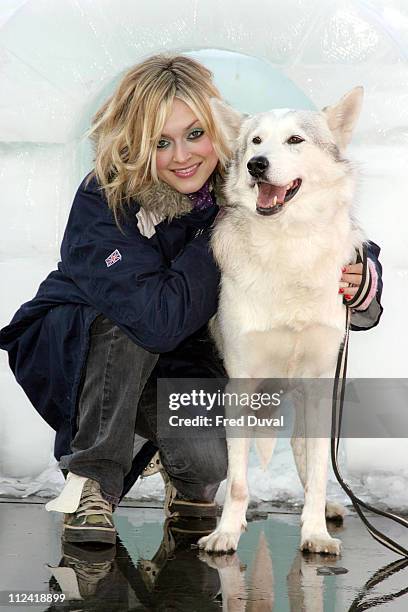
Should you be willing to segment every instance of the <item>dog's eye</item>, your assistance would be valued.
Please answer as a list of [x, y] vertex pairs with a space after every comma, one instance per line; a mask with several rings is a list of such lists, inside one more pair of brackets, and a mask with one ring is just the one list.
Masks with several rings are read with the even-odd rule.
[[304, 142], [304, 139], [299, 136], [295, 135], [292, 135], [287, 141], [288, 144], [298, 144]]
[[259, 136], [255, 136], [252, 140], [252, 143], [257, 144], [261, 144], [262, 141], [260, 137]]

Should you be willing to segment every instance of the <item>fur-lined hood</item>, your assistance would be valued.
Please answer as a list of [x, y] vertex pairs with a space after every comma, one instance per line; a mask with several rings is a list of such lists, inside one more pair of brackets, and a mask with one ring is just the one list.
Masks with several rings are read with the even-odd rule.
[[[170, 220], [175, 217], [179, 217], [190, 212], [193, 207], [192, 202], [188, 196], [179, 192], [163, 181], [159, 181], [159, 184], [153, 184], [142, 191], [136, 194], [136, 200], [145, 211], [151, 213], [160, 218], [167, 218]], [[218, 206], [225, 206], [227, 203], [224, 191], [224, 180], [219, 173], [214, 173], [211, 178], [210, 191], [214, 190], [216, 201]]]

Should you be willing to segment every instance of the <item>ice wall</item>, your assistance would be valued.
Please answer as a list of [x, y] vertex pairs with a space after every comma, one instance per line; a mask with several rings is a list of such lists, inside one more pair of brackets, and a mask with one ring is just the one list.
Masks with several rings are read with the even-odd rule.
[[[146, 55], [163, 50], [191, 51], [214, 71], [218, 86], [229, 101], [247, 112], [278, 106], [327, 105], [358, 83], [365, 87], [364, 111], [350, 153], [361, 165], [362, 179], [359, 191], [360, 218], [370, 237], [383, 246], [382, 261], [385, 268], [384, 316], [381, 325], [367, 334], [353, 334], [349, 370], [351, 376], [406, 377], [404, 304], [407, 299], [408, 256], [404, 233], [399, 229], [407, 219], [408, 186], [406, 181], [408, 126], [408, 9], [402, 0], [385, 0], [380, 3], [368, 0], [258, 0], [256, 11], [240, 0], [210, 1], [181, 0], [174, 4], [159, 0], [142, 3], [127, 0], [2, 0], [0, 7], [0, 77], [2, 96], [0, 116], [1, 194], [0, 225], [3, 230], [0, 251], [1, 288], [0, 325], [6, 324], [20, 304], [33, 296], [41, 280], [55, 267], [64, 226], [75, 189], [91, 163], [90, 146], [82, 139], [92, 113], [112, 89], [121, 72]], [[0, 353], [0, 491], [21, 494], [58, 489], [58, 476], [53, 465], [47, 469], [54, 437], [29, 404], [9, 372], [5, 353]], [[406, 489], [404, 442], [391, 448], [402, 474], [396, 479], [389, 464], [383, 477], [373, 469], [382, 469], [379, 441], [362, 453], [362, 445], [349, 447], [349, 465], [353, 468], [353, 457], [358, 451], [361, 476], [357, 483], [369, 497], [381, 492], [390, 505], [408, 507], [408, 499], [400, 492]], [[255, 497], [300, 500], [300, 487], [295, 477], [286, 476], [292, 459], [283, 445], [267, 477], [253, 479]], [[136, 495], [160, 495], [156, 478], [138, 488]]]

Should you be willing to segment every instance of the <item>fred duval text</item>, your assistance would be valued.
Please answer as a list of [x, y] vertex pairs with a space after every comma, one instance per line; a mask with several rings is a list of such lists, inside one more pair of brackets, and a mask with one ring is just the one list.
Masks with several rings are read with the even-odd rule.
[[169, 425], [173, 427], [209, 427], [213, 426], [218, 427], [252, 427], [256, 426], [271, 427], [284, 427], [284, 420], [282, 415], [278, 418], [260, 418], [255, 415], [245, 415], [235, 418], [229, 418], [218, 415], [214, 417], [204, 416], [197, 416], [190, 418], [180, 417], [176, 415], [171, 415], [169, 418]]

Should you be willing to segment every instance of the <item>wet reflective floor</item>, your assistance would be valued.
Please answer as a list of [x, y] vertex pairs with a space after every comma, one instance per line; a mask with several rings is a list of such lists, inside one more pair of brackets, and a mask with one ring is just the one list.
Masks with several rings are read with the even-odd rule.
[[[20, 611], [25, 610], [114, 611], [141, 610], [176, 611], [283, 612], [361, 612], [365, 610], [404, 612], [408, 611], [408, 570], [407, 561], [387, 550], [372, 538], [355, 514], [347, 515], [344, 527], [330, 526], [329, 530], [343, 541], [343, 551], [340, 558], [299, 553], [299, 514], [270, 507], [251, 512], [247, 531], [241, 538], [238, 551], [235, 555], [215, 556], [205, 555], [194, 546], [199, 531], [206, 528], [199, 522], [164, 521], [163, 511], [155, 507], [119, 507], [114, 516], [119, 535], [116, 546], [99, 548], [69, 544], [61, 545], [61, 514], [45, 512], [43, 503], [10, 502], [2, 499], [0, 505], [0, 610]], [[374, 521], [376, 526], [407, 546], [407, 530], [384, 519]]]

